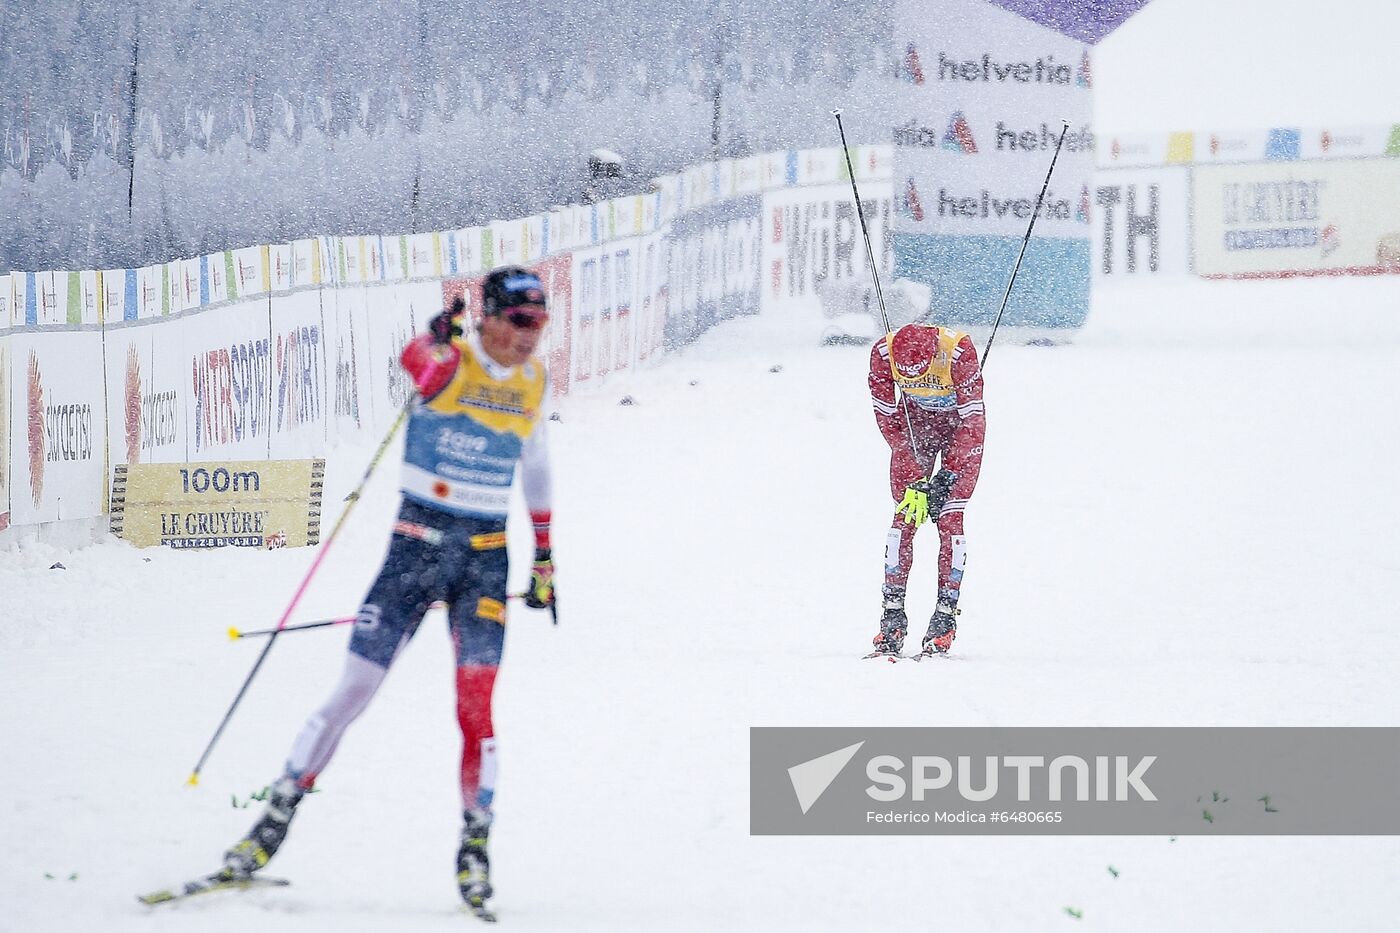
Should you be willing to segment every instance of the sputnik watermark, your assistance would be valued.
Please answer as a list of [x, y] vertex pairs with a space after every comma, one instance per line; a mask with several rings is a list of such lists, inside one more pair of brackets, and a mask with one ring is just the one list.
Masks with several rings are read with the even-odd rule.
[[986, 728], [755, 728], [751, 730], [751, 832], [757, 834], [1153, 834], [1400, 834], [1400, 797], [1391, 790], [1400, 782], [1400, 729], [1386, 728]]
[[[914, 801], [923, 801], [929, 793], [954, 786], [962, 799], [973, 802], [984, 802], [997, 798], [1000, 788], [999, 775], [1003, 769], [1015, 770], [1016, 798], [1020, 803], [1036, 799], [1065, 800], [1066, 772], [1070, 772], [1069, 784], [1075, 801], [1128, 801], [1133, 793], [1139, 800], [1154, 801], [1158, 799], [1142, 779], [1157, 757], [1150, 754], [1130, 761], [1130, 756], [1095, 756], [1092, 765], [1082, 757], [1074, 755], [1057, 755], [1047, 766], [1045, 757], [1036, 755], [986, 756], [981, 762], [982, 773], [979, 780], [973, 756], [959, 756], [952, 761], [942, 756], [916, 755], [909, 762], [909, 779], [904, 778], [905, 760], [894, 755], [880, 755], [869, 759], [866, 768], [867, 777], [873, 782], [865, 791], [872, 799], [886, 803], [901, 800], [908, 794]], [[1032, 796], [1032, 780], [1045, 781], [1046, 794]]]

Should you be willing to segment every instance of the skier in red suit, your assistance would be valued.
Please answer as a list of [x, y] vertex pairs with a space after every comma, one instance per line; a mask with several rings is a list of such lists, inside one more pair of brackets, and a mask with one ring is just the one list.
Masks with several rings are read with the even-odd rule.
[[969, 335], [951, 329], [927, 324], [908, 324], [878, 340], [871, 350], [868, 379], [876, 422], [891, 449], [890, 487], [897, 506], [887, 537], [881, 627], [873, 641], [876, 654], [899, 654], [906, 633], [905, 590], [913, 559], [913, 540], [918, 527], [929, 518], [936, 522], [940, 539], [937, 606], [921, 645], [924, 655], [946, 653], [953, 644], [966, 549], [962, 516], [979, 477], [985, 433], [983, 381], [976, 351]]

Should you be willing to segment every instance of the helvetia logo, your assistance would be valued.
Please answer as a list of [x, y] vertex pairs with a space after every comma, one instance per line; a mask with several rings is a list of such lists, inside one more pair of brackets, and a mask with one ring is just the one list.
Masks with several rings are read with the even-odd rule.
[[28, 361], [27, 374], [27, 434], [32, 501], [36, 509], [40, 507], [43, 496], [44, 470], [45, 463], [44, 394], [41, 371], [37, 355], [31, 350]]
[[978, 149], [970, 128], [962, 111], [955, 111], [950, 118], [949, 123], [942, 140], [942, 148], [951, 151], [958, 151], [969, 154], [976, 154]]
[[1076, 72], [1076, 83], [1080, 88], [1090, 89], [1093, 87], [1091, 62], [1088, 49], [1084, 49], [1082, 53], [1080, 63]]
[[898, 76], [900, 80], [917, 85], [923, 85], [925, 80], [918, 51], [912, 42], [907, 45], [905, 53], [898, 70]]
[[907, 181], [905, 192], [900, 204], [902, 212], [917, 222], [921, 222], [924, 218], [924, 213], [914, 179], [911, 175]]

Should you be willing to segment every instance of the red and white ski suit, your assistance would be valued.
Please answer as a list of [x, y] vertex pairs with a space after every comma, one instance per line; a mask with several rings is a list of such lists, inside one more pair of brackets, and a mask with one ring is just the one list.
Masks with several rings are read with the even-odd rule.
[[[969, 335], [930, 326], [938, 350], [927, 372], [913, 380], [896, 371], [890, 360], [890, 337], [879, 339], [871, 349], [868, 379], [876, 422], [891, 449], [890, 480], [891, 495], [898, 504], [909, 484], [934, 472], [941, 455], [941, 466], [958, 475], [936, 520], [940, 538], [938, 569], [939, 603], [957, 604], [966, 556], [963, 513], [977, 483], [982, 458], [986, 424], [982, 378], [976, 350]], [[904, 588], [912, 566], [915, 526], [906, 523], [903, 516], [895, 512], [887, 538], [885, 584]], [[908, 434], [912, 423], [913, 444]]]

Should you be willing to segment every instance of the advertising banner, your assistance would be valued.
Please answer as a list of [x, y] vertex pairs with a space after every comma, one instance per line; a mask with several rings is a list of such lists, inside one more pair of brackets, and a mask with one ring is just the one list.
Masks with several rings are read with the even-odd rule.
[[433, 233], [411, 235], [405, 238], [407, 243], [408, 277], [417, 279], [430, 277], [441, 274], [433, 241]]
[[69, 308], [70, 322], [91, 326], [101, 325], [105, 319], [105, 309], [103, 305], [104, 291], [102, 284], [102, 273], [95, 271], [69, 272], [69, 285], [70, 293]]
[[203, 304], [218, 304], [231, 299], [230, 284], [233, 279], [232, 251], [225, 251], [200, 257], [204, 292]]
[[189, 457], [201, 460], [219, 457], [254, 459], [269, 456], [274, 409], [273, 357], [268, 327], [267, 298], [236, 302], [178, 320], [160, 323], [155, 344], [156, 365], [163, 369], [162, 355], [168, 351], [177, 357], [183, 381]]
[[[789, 151], [765, 153], [761, 157], [760, 182], [762, 190], [769, 190], [796, 183], [795, 170], [795, 153]], [[791, 164], [793, 171], [789, 176], [789, 168]]]
[[413, 384], [398, 362], [403, 350], [415, 334], [425, 329], [427, 322], [441, 310], [443, 302], [441, 282], [417, 282], [365, 288], [369, 376], [370, 404], [376, 432], [386, 430], [396, 417], [409, 397]]
[[0, 273], [0, 332], [9, 327], [12, 323], [16, 325], [21, 324], [23, 320], [17, 321], [13, 319], [14, 308], [13, 293], [13, 278], [20, 277], [22, 273], [14, 275], [7, 273]]
[[103, 511], [105, 499], [105, 412], [103, 403], [102, 334], [88, 331], [45, 332], [13, 333], [9, 340], [8, 364], [11, 449], [9, 474], [11, 523], [17, 525], [99, 516]]
[[666, 320], [665, 346], [674, 349], [688, 344], [722, 320], [758, 312], [762, 226], [761, 216], [766, 202], [765, 196], [749, 196], [715, 202], [680, 215], [670, 223], [663, 242], [668, 258], [669, 305]]
[[274, 296], [271, 303], [271, 343], [273, 388], [270, 457], [283, 459], [324, 453], [327, 439], [327, 398], [328, 386], [325, 329], [320, 306], [321, 289], [308, 289]]
[[250, 247], [232, 250], [232, 279], [229, 285], [229, 299], [243, 298], [264, 293], [270, 289], [267, 247]]
[[137, 277], [136, 270], [113, 269], [101, 271], [102, 297], [104, 320], [109, 324], [125, 321], [136, 320], [138, 315], [137, 296]]
[[657, 364], [664, 354], [670, 279], [669, 248], [670, 224], [658, 231], [643, 238], [640, 250], [640, 296], [637, 311], [636, 337], [638, 367], [643, 368]]
[[904, 50], [900, 72], [902, 88], [895, 96], [893, 187], [899, 209], [895, 225], [895, 275], [929, 285], [936, 296], [940, 320], [955, 324], [991, 324], [1032, 215], [1064, 121], [1070, 124], [1003, 324], [1076, 327], [1088, 314], [1090, 264], [1090, 190], [1094, 165], [1090, 53], [1083, 41], [1072, 37], [1075, 16], [1091, 16], [1088, 6], [1065, 13], [1058, 32], [981, 0], [899, 0], [895, 7], [896, 48]]
[[799, 185], [829, 184], [849, 178], [844, 155], [840, 148], [816, 148], [800, 150], [796, 154], [796, 180]]
[[1355, 159], [1198, 166], [1193, 170], [1192, 198], [1195, 220], [1195, 272], [1206, 277], [1286, 277], [1300, 275], [1400, 272], [1400, 159]]
[[164, 545], [175, 549], [233, 547], [273, 548], [312, 545], [319, 543], [324, 460], [300, 460], [211, 461], [194, 463], [117, 465], [113, 471], [111, 503], [112, 532], [139, 547]]
[[[787, 188], [763, 194], [761, 212], [761, 300], [764, 313], [799, 314], [816, 311], [828, 289], [842, 289], [852, 283], [868, 284], [871, 280], [867, 252], [849, 183], [800, 188]], [[891, 234], [892, 200], [889, 185], [862, 184], [862, 200], [873, 251], [883, 277], [890, 271], [893, 243]], [[675, 302], [673, 281], [673, 315]]]
[[[10, 523], [10, 473], [11, 451], [10, 408], [9, 402], [10, 388], [10, 356], [9, 339], [5, 332], [8, 323], [0, 318], [0, 530], [4, 530]], [[0, 276], [0, 288], [6, 287], [9, 283]]]
[[746, 158], [735, 160], [734, 165], [734, 186], [733, 193], [738, 195], [758, 193], [762, 190], [762, 156], [751, 156]]
[[1102, 170], [1096, 174], [1093, 195], [1092, 269], [1095, 276], [1117, 280], [1130, 279], [1148, 281], [1167, 275], [1188, 273], [1190, 263], [1189, 170], [1186, 166], [1165, 166], [1157, 168]]
[[172, 327], [179, 321], [108, 327], [104, 340], [106, 391], [107, 457], [110, 464], [131, 464], [180, 461], [187, 457], [185, 421], [185, 369], [180, 364], [179, 354], [173, 352], [157, 353], [157, 344], [168, 341]]
[[289, 245], [291, 258], [290, 281], [289, 287], [298, 289], [321, 284], [324, 280], [322, 260], [322, 248], [320, 240], [315, 238], [309, 238], [294, 241]]
[[197, 308], [208, 302], [207, 264], [200, 256], [192, 259], [178, 261], [171, 264], [173, 275], [178, 273], [178, 279], [173, 290], [179, 293], [178, 309], [172, 299], [172, 312]]
[[331, 443], [356, 437], [373, 422], [373, 398], [369, 382], [368, 331], [368, 314], [364, 288], [353, 286], [327, 289], [321, 292], [326, 347], [329, 402], [327, 437]]
[[[23, 273], [17, 276], [25, 281], [26, 316], [25, 323], [32, 325], [46, 325], [67, 323], [67, 288], [63, 288], [61, 292], [55, 281], [56, 274], [52, 272], [37, 272], [35, 273]], [[65, 279], [63, 283], [66, 287], [66, 273], [57, 273]]]
[[550, 374], [552, 399], [559, 400], [570, 392], [570, 379], [573, 330], [573, 261], [570, 253], [560, 253], [542, 260], [531, 267], [544, 284], [549, 303], [550, 319], [541, 341], [541, 348]]
[[270, 291], [275, 292], [284, 292], [293, 287], [293, 272], [294, 264], [292, 243], [286, 244], [275, 244], [265, 247], [268, 255]]
[[858, 182], [873, 181], [886, 181], [890, 178], [893, 165], [893, 147], [886, 145], [863, 145], [851, 147], [850, 155]]

